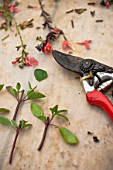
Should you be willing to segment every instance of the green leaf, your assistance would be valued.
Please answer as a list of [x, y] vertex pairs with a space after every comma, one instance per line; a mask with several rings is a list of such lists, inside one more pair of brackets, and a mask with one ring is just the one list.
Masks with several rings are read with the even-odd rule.
[[31, 83], [29, 81], [28, 83], [29, 89], [32, 89]]
[[60, 127], [59, 130], [62, 137], [67, 143], [72, 144], [76, 144], [78, 142], [78, 138], [73, 134], [75, 133], [73, 133], [69, 130], [63, 127]]
[[10, 94], [11, 94], [15, 97], [19, 96], [18, 95], [17, 91], [11, 86], [7, 86], [6, 88]]
[[52, 113], [52, 114], [56, 113], [56, 112], [58, 109], [58, 105], [57, 105], [52, 108], [50, 108], [50, 110]]
[[27, 121], [23, 120], [20, 121], [21, 129], [23, 129], [29, 127], [33, 126], [31, 125], [33, 124], [27, 124]]
[[21, 87], [21, 84], [18, 82], [16, 85], [16, 89], [19, 91]]
[[34, 71], [34, 75], [37, 81], [41, 81], [48, 77], [48, 75], [46, 71], [41, 69], [37, 69]]
[[20, 120], [21, 129], [23, 129], [25, 125], [27, 122], [28, 121], [26, 121], [22, 119], [23, 120]]
[[18, 126], [15, 120], [11, 120], [11, 123], [15, 130], [19, 129], [18, 128]]
[[39, 116], [38, 118], [44, 122], [45, 124], [46, 120], [46, 116]]
[[68, 121], [68, 119], [65, 115], [57, 113], [56, 115], [61, 117]]
[[27, 96], [33, 92], [34, 92], [34, 91], [37, 87], [36, 85], [35, 87], [28, 90], [27, 92]]
[[35, 116], [39, 118], [39, 117], [44, 115], [43, 111], [41, 107], [41, 106], [36, 103], [32, 103], [30, 107], [31, 107], [31, 110], [34, 115]]
[[11, 111], [5, 108], [0, 108], [0, 112], [3, 113], [1, 112], [5, 113]]
[[3, 88], [4, 84], [0, 84], [0, 92]]
[[32, 127], [32, 124], [26, 124], [25, 123], [24, 128]]
[[19, 51], [19, 49], [23, 46], [20, 45], [15, 47], [17, 48], [17, 51]]
[[0, 123], [3, 124], [7, 125], [11, 125], [11, 121], [6, 117], [4, 116], [0, 116]]
[[33, 92], [29, 94], [27, 99], [29, 100], [32, 99], [44, 98], [45, 96], [45, 95], [39, 92]]
[[67, 112], [69, 110], [58, 110], [57, 109], [56, 114], [59, 113], [63, 112]]

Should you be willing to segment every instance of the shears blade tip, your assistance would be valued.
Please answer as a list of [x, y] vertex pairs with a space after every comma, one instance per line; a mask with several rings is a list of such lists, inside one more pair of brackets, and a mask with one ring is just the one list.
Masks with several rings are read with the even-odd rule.
[[56, 50], [53, 50], [52, 52], [53, 56], [58, 63], [65, 68], [71, 71], [73, 71], [81, 75], [81, 73], [79, 69], [79, 64], [82, 59], [83, 58], [73, 56], [68, 54], [66, 54]]

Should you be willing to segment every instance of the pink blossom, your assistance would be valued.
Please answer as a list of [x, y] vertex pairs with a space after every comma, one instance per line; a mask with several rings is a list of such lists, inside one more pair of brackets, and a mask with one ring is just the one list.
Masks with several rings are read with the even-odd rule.
[[62, 48], [65, 49], [67, 47], [71, 48], [72, 50], [76, 50], [75, 49], [72, 45], [72, 43], [71, 45], [67, 39], [63, 41]]
[[18, 62], [18, 58], [17, 58], [11, 62], [13, 63], [11, 64], [16, 64]]
[[52, 47], [50, 42], [47, 42], [47, 43], [42, 50], [43, 52], [50, 53], [52, 51]]
[[85, 40], [82, 42], [77, 42], [77, 44], [86, 45], [84, 46], [88, 49], [90, 49], [89, 43], [93, 41], [91, 40]]
[[12, 4], [8, 4], [10, 5], [8, 7], [11, 12], [14, 12], [17, 13], [21, 11]]
[[31, 66], [39, 64], [38, 63], [38, 61], [33, 57], [31, 58], [29, 54], [27, 54], [25, 59], [25, 63], [27, 66]]
[[56, 28], [52, 28], [53, 31], [57, 33], [59, 32], [59, 29], [55, 27]]
[[107, 6], [105, 7], [109, 7], [109, 2], [107, 0], [105, 5]]

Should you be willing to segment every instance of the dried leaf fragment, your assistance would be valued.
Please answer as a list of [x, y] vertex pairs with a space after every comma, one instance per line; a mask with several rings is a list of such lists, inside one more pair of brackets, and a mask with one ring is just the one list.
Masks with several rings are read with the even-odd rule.
[[77, 14], [81, 14], [88, 9], [84, 8], [81, 8], [79, 9], [75, 9], [75, 11]]
[[21, 29], [29, 28], [33, 27], [33, 23], [34, 19], [28, 19], [30, 20], [26, 20], [19, 24], [19, 25]]
[[91, 16], [94, 17], [95, 15], [95, 11], [90, 11]]

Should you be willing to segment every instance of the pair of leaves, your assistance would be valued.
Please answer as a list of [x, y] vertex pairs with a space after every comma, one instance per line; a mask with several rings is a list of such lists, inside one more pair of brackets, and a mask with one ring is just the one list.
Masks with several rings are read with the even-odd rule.
[[39, 92], [36, 92], [34, 91], [37, 86], [36, 85], [33, 89], [30, 82], [28, 82], [29, 88], [28, 92], [27, 90], [27, 97], [28, 95], [27, 99], [29, 100], [34, 99], [44, 98], [45, 96], [45, 95]]
[[[39, 92], [35, 92], [34, 90], [37, 86], [36, 85], [33, 89], [30, 83], [29, 81], [28, 85], [29, 83], [29, 89], [27, 93], [27, 100], [36, 99], [40, 98], [44, 98], [45, 96], [45, 95]], [[7, 86], [6, 88], [10, 94], [11, 94], [15, 97], [17, 98], [19, 90], [21, 89], [21, 84], [18, 82], [16, 85], [16, 89], [15, 89], [11, 86]]]
[[68, 111], [64, 109], [62, 110], [58, 110], [58, 105], [57, 105], [52, 108], [50, 108], [50, 110], [52, 114], [52, 115], [56, 115], [61, 117], [67, 120], [69, 119], [64, 115], [59, 113], [66, 112]]
[[[4, 116], [0, 116], [0, 123], [5, 125], [9, 125], [12, 126], [16, 131], [18, 128], [18, 126], [16, 121], [14, 120], [10, 120], [6, 117]], [[23, 129], [27, 127], [31, 127], [33, 125], [31, 124], [27, 124], [27, 121], [23, 120], [20, 121], [21, 129]]]
[[31, 127], [33, 125], [31, 124], [27, 124], [27, 121], [23, 120], [20, 120], [21, 129], [28, 128], [26, 127]]
[[[35, 116], [40, 119], [44, 122], [46, 122], [46, 116], [44, 116], [44, 114], [43, 110], [40, 105], [39, 105], [36, 103], [32, 103], [31, 106], [31, 110], [34, 115]], [[65, 112], [68, 110], [58, 110], [58, 105], [54, 106], [56, 107], [50, 108], [50, 109], [52, 113], [53, 114], [61, 117], [65, 119], [65, 120], [69, 120], [68, 119], [65, 115], [61, 114], [58, 113]]]

